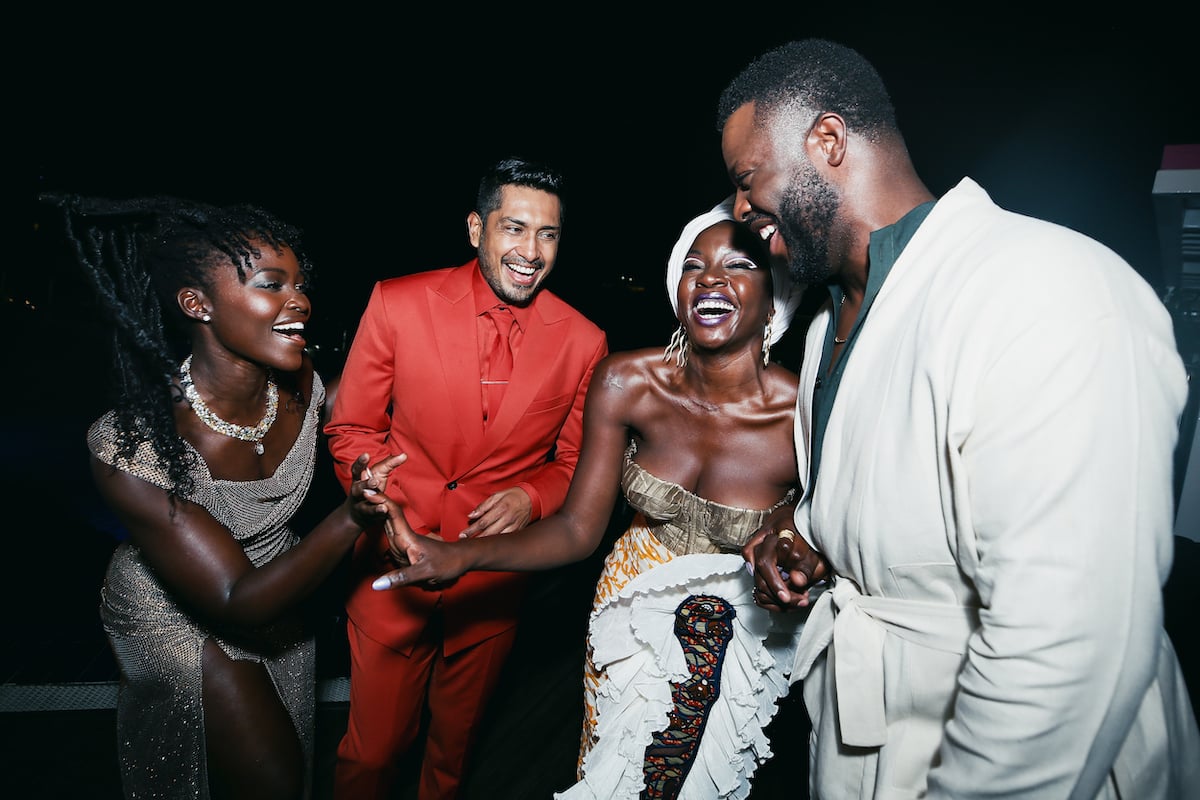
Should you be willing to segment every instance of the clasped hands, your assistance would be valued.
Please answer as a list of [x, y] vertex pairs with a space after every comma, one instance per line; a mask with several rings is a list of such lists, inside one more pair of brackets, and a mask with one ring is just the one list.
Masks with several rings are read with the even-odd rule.
[[810, 605], [810, 590], [832, 573], [823, 555], [809, 547], [808, 542], [793, 531], [793, 507], [786, 506], [773, 513], [742, 548], [742, 554], [754, 577], [754, 601], [759, 607], [773, 611], [787, 611]]
[[[393, 456], [368, 469], [355, 470], [361, 462], [365, 468], [365, 456], [354, 463], [352, 473], [356, 480], [351, 490], [360, 489], [363, 499], [374, 504], [374, 514], [385, 516], [384, 531], [388, 544], [388, 555], [400, 568], [384, 574], [373, 582], [372, 589], [383, 590], [415, 584], [441, 588], [471, 568], [467, 549], [444, 541], [436, 534], [418, 535], [409, 524], [401, 507], [385, 493], [390, 472], [405, 460], [405, 456]], [[470, 525], [458, 535], [461, 540], [507, 533], [523, 528], [532, 517], [532, 501], [524, 490], [514, 487], [492, 494], [468, 514]]]

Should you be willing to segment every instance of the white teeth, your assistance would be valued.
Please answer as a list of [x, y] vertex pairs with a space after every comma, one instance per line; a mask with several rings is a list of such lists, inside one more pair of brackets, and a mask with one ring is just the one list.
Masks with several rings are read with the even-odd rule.
[[731, 303], [715, 299], [704, 299], [697, 303], [696, 308], [699, 311], [704, 311], [727, 312], [731, 311], [735, 308]]
[[762, 228], [759, 231], [760, 238], [765, 241], [769, 239], [775, 233], [777, 229], [775, 225], [767, 225]]
[[276, 326], [273, 329], [277, 331], [286, 332], [303, 332], [305, 328], [304, 323], [296, 322], [297, 323], [292, 323]]
[[507, 266], [514, 271], [526, 276], [531, 276], [536, 272], [535, 268], [522, 265], [512, 264], [508, 264]]

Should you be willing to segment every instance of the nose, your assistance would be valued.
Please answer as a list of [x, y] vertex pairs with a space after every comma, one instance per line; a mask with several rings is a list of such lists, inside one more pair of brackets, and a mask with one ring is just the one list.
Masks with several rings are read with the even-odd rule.
[[735, 197], [732, 211], [734, 218], [743, 223], [747, 222], [751, 209], [747, 193], [744, 189], [738, 188], [735, 192]]
[[728, 281], [723, 267], [718, 264], [706, 264], [697, 276], [696, 281], [698, 285], [708, 286], [723, 285]]
[[306, 315], [311, 314], [311, 302], [306, 294], [299, 292], [294, 292], [287, 302], [287, 307], [290, 309]]
[[527, 231], [517, 242], [514, 249], [519, 256], [527, 261], [532, 262], [538, 260], [540, 253], [540, 241], [536, 231]]

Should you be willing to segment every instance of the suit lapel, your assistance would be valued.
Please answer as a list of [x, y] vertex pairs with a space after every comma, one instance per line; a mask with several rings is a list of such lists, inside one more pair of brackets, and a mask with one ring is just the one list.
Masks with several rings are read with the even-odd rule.
[[[472, 274], [477, 268], [475, 260], [451, 272], [442, 284], [427, 290], [427, 300], [433, 325], [432, 337], [444, 378], [450, 415], [464, 442], [479, 442], [483, 435], [482, 402], [478, 356], [477, 327], [471, 290]], [[409, 391], [427, 391], [428, 387], [409, 387]], [[437, 420], [431, 420], [429, 424], [438, 424]]]
[[[427, 291], [432, 320], [442, 320], [433, 330], [433, 341], [441, 364], [453, 420], [467, 446], [462, 464], [451, 465], [456, 475], [470, 471], [494, 452], [519, 426], [528, 408], [553, 378], [551, 367], [557, 360], [559, 347], [569, 328], [569, 316], [542, 301], [542, 294], [534, 300], [520, 349], [515, 355], [510, 381], [496, 415], [485, 430], [482, 418], [482, 391], [478, 359], [477, 325], [471, 284], [478, 261], [473, 260], [449, 274], [443, 284]], [[412, 391], [424, 391], [424, 387], [412, 387]]]

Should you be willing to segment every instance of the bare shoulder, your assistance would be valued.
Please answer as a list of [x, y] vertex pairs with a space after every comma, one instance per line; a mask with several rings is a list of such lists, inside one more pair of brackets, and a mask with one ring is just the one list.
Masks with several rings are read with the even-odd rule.
[[799, 387], [799, 376], [787, 368], [773, 363], [766, 370], [768, 391], [772, 404], [781, 404], [794, 407], [798, 397]]
[[599, 383], [609, 391], [625, 394], [642, 390], [661, 380], [662, 366], [662, 349], [644, 348], [611, 353], [603, 359], [597, 367], [594, 383]]

